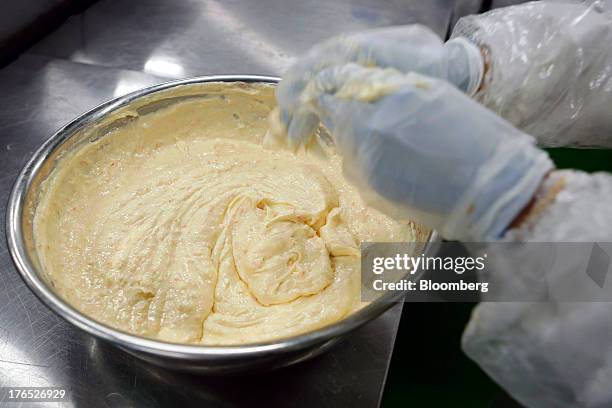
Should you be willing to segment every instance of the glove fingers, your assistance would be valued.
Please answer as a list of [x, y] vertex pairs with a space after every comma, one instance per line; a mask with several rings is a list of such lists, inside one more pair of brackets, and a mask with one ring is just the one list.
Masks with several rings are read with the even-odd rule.
[[337, 79], [327, 72], [330, 68], [352, 64], [364, 67], [391, 67], [403, 73], [414, 71], [437, 77], [445, 77], [445, 67], [440, 62], [443, 56], [442, 40], [432, 30], [420, 25], [409, 25], [369, 30], [365, 32], [335, 37], [313, 48], [303, 57], [290, 67], [276, 91], [278, 103], [282, 110], [281, 117], [284, 126], [289, 129], [290, 141], [294, 143], [303, 143], [316, 127], [315, 120], [312, 115], [296, 112], [303, 109], [303, 95], [315, 78], [319, 77], [321, 87], [310, 97], [314, 101], [319, 93], [338, 88], [335, 84]]
[[324, 126], [331, 132], [333, 137], [334, 127], [334, 122], [331, 118], [338, 117], [337, 113], [341, 106], [343, 102], [338, 100], [335, 96], [328, 94], [323, 93], [319, 96], [317, 100], [317, 109], [319, 113], [319, 117]]
[[433, 86], [435, 81], [425, 76], [413, 73], [404, 74], [394, 69], [366, 68], [353, 63], [340, 66], [335, 66], [322, 70], [311, 82], [306, 89], [302, 101], [316, 101], [322, 93], [334, 95], [339, 99], [347, 101], [357, 101], [365, 103], [372, 103], [401, 89], [409, 90], [425, 86], [429, 87]]
[[346, 58], [346, 62], [354, 62], [367, 67], [378, 67], [385, 68], [390, 67], [405, 73], [412, 71], [427, 75], [438, 77], [445, 77], [445, 66], [442, 62], [444, 55], [443, 43], [439, 36], [429, 29], [420, 25], [392, 27], [358, 34], [350, 39], [354, 44], [349, 48], [354, 54]]
[[298, 111], [292, 116], [288, 126], [287, 134], [289, 141], [289, 145], [294, 148], [299, 147], [297, 146], [308, 144], [319, 124], [319, 119], [316, 114], [302, 109]]
[[294, 148], [303, 144], [307, 144], [321, 121], [332, 132], [334, 127], [332, 119], [336, 111], [340, 106], [342, 102], [332, 95], [341, 87], [344, 81], [342, 75], [350, 70], [339, 69], [336, 67], [330, 67], [320, 71], [317, 75], [309, 84], [300, 97], [300, 107], [292, 113], [286, 109], [281, 109], [281, 120], [287, 127], [287, 135], [289, 140], [289, 144]]
[[389, 27], [377, 28], [363, 31], [352, 36], [363, 41], [369, 39], [373, 39], [381, 41], [396, 41], [401, 42], [410, 41], [411, 45], [415, 42], [426, 45], [430, 45], [441, 44], [442, 41], [439, 36], [429, 28], [423, 25], [417, 24], [412, 24], [410, 25], [391, 26]]

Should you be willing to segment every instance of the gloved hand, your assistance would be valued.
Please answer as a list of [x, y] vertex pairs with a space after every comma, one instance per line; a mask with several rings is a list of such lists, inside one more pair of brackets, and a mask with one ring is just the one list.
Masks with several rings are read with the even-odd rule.
[[340, 66], [351, 62], [367, 67], [393, 68], [403, 73], [416, 72], [426, 75], [447, 80], [469, 95], [475, 93], [479, 86], [483, 75], [484, 67], [480, 49], [464, 38], [456, 38], [444, 44], [438, 35], [423, 25], [409, 25], [370, 30], [355, 34], [336, 37], [317, 45], [290, 67], [277, 90], [277, 97], [281, 110], [281, 121], [286, 128], [291, 142], [296, 145], [313, 132], [318, 124], [317, 118], [306, 111], [300, 110], [301, 104], [299, 98], [307, 84], [323, 69], [334, 66]]
[[413, 73], [404, 74], [392, 69], [368, 68], [353, 64], [323, 69], [306, 86], [300, 97], [300, 108], [322, 120], [333, 136], [337, 149], [343, 157], [344, 171], [348, 179], [358, 186], [367, 203], [396, 218], [411, 218], [437, 230], [447, 239], [478, 240], [498, 238], [530, 200], [544, 177], [553, 166], [547, 154], [535, 147], [532, 138], [472, 100], [447, 82]]

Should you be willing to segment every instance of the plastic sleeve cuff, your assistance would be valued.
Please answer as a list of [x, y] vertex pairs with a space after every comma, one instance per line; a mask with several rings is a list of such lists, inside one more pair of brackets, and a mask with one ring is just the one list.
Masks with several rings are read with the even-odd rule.
[[[462, 90], [469, 96], [473, 96], [480, 87], [484, 73], [484, 60], [480, 48], [468, 39], [464, 37], [456, 37], [446, 42], [445, 46], [449, 51], [450, 56], [451, 54], [450, 62], [453, 63], [453, 56], [455, 52], [459, 52], [467, 65], [468, 74], [467, 83]], [[449, 74], [452, 75], [452, 67], [449, 67]]]

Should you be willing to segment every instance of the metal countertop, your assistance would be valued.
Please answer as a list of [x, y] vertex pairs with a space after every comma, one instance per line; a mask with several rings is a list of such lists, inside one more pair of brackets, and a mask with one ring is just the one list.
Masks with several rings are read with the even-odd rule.
[[[317, 41], [343, 31], [352, 31], [374, 26], [422, 22], [444, 35], [457, 2], [443, 0], [421, 1], [390, 1], [383, 4], [376, 0], [336, 1], [263, 0], [258, 2], [209, 0], [167, 1], [163, 0], [135, 1], [102, 0], [80, 15], [71, 17], [64, 25], [12, 64], [0, 70], [0, 217], [3, 226], [8, 195], [17, 174], [35, 149], [61, 125], [101, 102], [142, 87], [176, 78], [200, 75], [233, 73], [279, 75], [295, 56]], [[227, 377], [201, 377], [167, 371], [145, 364], [106, 344], [96, 341], [57, 317], [38, 301], [17, 275], [7, 250], [5, 235], [0, 233], [0, 386], [65, 386], [72, 391], [72, 402], [45, 404], [39, 406], [129, 407], [208, 406], [377, 406], [381, 396], [402, 308], [399, 304], [356, 332], [324, 355], [293, 367], [255, 376]]]
[[234, 74], [281, 75], [294, 57], [306, 51], [315, 43], [342, 32], [360, 31], [368, 28], [402, 24], [420, 23], [428, 26], [444, 37], [455, 8], [465, 13], [465, 4], [473, 8], [476, 0], [390, 0], [386, 1], [368, 0], [191, 0], [170, 1], [166, 0], [101, 0], [84, 13], [72, 17], [58, 30], [35, 46], [30, 52], [72, 61], [109, 67], [134, 70], [175, 79], [201, 75]]

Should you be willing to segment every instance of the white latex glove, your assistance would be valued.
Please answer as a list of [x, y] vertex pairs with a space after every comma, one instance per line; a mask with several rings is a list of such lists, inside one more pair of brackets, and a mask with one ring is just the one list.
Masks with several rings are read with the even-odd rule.
[[542, 146], [612, 147], [612, 116], [610, 112], [612, 97], [612, 0], [596, 0], [578, 1], [564, 0], [552, 1], [548, 0], [526, 3], [460, 19], [454, 29], [452, 37], [467, 38], [484, 50], [487, 67], [482, 85], [474, 98], [535, 138]]
[[436, 229], [447, 239], [481, 240], [498, 238], [530, 200], [552, 164], [546, 153], [534, 147], [533, 139], [472, 100], [447, 82], [412, 73], [404, 74], [392, 69], [364, 68], [355, 64], [321, 70], [309, 83], [300, 97], [302, 109], [322, 120], [333, 136], [337, 149], [343, 157], [344, 171], [348, 178], [359, 187], [363, 197], [369, 204], [396, 218], [410, 218]]
[[447, 80], [469, 95], [476, 91], [481, 81], [484, 67], [480, 50], [470, 42], [461, 38], [456, 38], [444, 44], [438, 35], [426, 27], [419, 25], [409, 25], [370, 30], [354, 34], [335, 37], [316, 46], [289, 68], [277, 90], [277, 98], [281, 107], [281, 120], [287, 129], [290, 141], [296, 145], [313, 132], [318, 124], [318, 119], [307, 111], [301, 110], [300, 98], [306, 85], [322, 70], [334, 66], [340, 66], [351, 62], [367, 67], [393, 68], [403, 73], [414, 72]]

